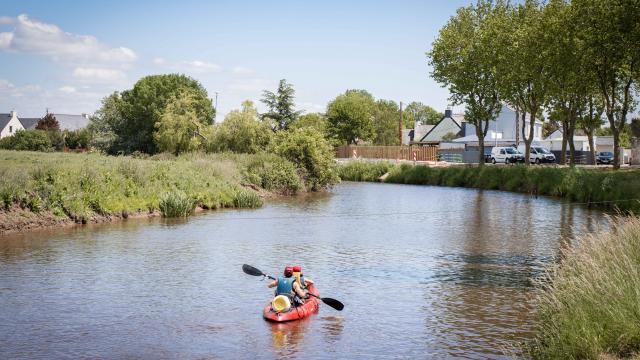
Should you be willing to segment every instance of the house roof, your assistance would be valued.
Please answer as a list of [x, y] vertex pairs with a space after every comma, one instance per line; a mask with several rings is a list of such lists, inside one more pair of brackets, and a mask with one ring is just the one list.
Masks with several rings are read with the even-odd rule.
[[89, 123], [88, 116], [84, 115], [59, 114], [58, 114], [53, 114], [60, 125], [60, 130], [77, 130], [86, 127]]
[[446, 134], [451, 133], [457, 134], [462, 130], [460, 119], [457, 120], [452, 117], [456, 116], [454, 115], [450, 117], [445, 117], [426, 133], [426, 135], [420, 139], [420, 142], [437, 142], [442, 141], [442, 139]]
[[22, 124], [25, 130], [30, 130], [35, 129], [35, 127], [40, 119], [41, 118], [19, 118], [19, 120]]
[[10, 113], [0, 113], [0, 130], [4, 129], [12, 118], [12, 117]]

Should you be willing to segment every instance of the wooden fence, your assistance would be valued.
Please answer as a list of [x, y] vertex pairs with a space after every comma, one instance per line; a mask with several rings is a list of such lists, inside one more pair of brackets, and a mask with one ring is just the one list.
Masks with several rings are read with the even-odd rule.
[[437, 147], [407, 146], [365, 146], [343, 145], [336, 148], [336, 158], [353, 158], [376, 159], [392, 159], [407, 160], [414, 161], [414, 155], [416, 161], [437, 161]]

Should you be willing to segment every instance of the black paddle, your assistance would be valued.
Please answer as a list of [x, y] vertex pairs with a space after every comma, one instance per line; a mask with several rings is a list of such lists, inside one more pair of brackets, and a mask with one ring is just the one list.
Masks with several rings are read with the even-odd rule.
[[[319, 299], [326, 304], [331, 307], [339, 311], [343, 310], [344, 304], [337, 300], [332, 298], [320, 297], [308, 292], [307, 294], [314, 297]], [[242, 271], [249, 275], [256, 276], [261, 276], [266, 277], [270, 279], [275, 280], [275, 278], [264, 273], [260, 270], [256, 268], [246, 264], [242, 265]]]

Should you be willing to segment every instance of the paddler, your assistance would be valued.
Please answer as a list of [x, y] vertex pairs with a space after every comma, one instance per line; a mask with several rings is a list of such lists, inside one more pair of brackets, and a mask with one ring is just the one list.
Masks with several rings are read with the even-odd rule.
[[302, 272], [301, 266], [293, 266], [293, 275], [296, 279], [297, 282], [301, 285], [303, 289], [305, 289], [309, 286], [314, 283], [310, 278], [304, 276]]
[[306, 292], [302, 288], [299, 283], [293, 276], [293, 266], [286, 266], [284, 270], [283, 276], [279, 276], [277, 279], [272, 281], [268, 286], [270, 288], [276, 287], [275, 296], [282, 295], [289, 297], [292, 302], [304, 303], [303, 299], [306, 297]]

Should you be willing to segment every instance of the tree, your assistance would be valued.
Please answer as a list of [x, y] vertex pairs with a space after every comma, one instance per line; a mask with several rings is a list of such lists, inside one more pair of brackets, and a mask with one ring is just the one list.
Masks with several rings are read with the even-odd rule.
[[592, 73], [604, 100], [604, 112], [608, 120], [614, 141], [614, 168], [619, 169], [621, 162], [620, 154], [621, 142], [621, 135], [626, 127], [628, 113], [632, 111], [634, 106], [633, 86], [637, 84], [640, 74], [640, 28], [638, 21], [640, 17], [640, 2], [636, 0], [572, 0], [573, 21], [581, 30], [577, 35], [579, 40], [584, 44], [585, 58], [585, 68]]
[[323, 134], [327, 135], [328, 127], [328, 122], [326, 116], [320, 113], [308, 113], [300, 116], [297, 121], [290, 125], [290, 129], [314, 128]]
[[356, 144], [358, 140], [368, 141], [373, 139], [375, 135], [375, 130], [373, 124], [373, 111], [375, 104], [373, 96], [364, 90], [347, 90], [345, 93], [338, 96], [327, 105], [327, 117], [329, 128], [329, 134], [340, 141], [352, 144]]
[[[525, 163], [530, 164], [530, 151], [533, 140], [536, 121], [542, 115], [542, 110], [549, 100], [550, 72], [549, 46], [551, 33], [546, 31], [548, 24], [548, 13], [543, 12], [543, 8], [537, 0], [526, 0], [515, 8], [507, 6], [504, 16], [496, 17], [496, 21], [491, 22], [491, 36], [495, 38], [500, 50], [496, 52], [497, 58], [496, 67], [500, 74], [499, 79], [500, 91], [505, 100], [512, 105], [521, 116], [520, 124], [525, 145]], [[526, 114], [530, 115], [528, 130], [526, 124]]]
[[431, 107], [423, 104], [421, 102], [417, 102], [413, 101], [407, 105], [403, 112], [404, 124], [405, 128], [414, 128], [415, 121], [422, 125], [425, 125], [429, 124], [434, 125], [439, 122], [443, 118], [443, 114]]
[[595, 133], [600, 129], [603, 124], [602, 116], [604, 111], [604, 104], [601, 98], [593, 94], [589, 97], [587, 106], [579, 113], [579, 125], [585, 132], [588, 138], [591, 155], [592, 165], [596, 165], [596, 159], [594, 139]]
[[258, 112], [252, 101], [247, 100], [242, 103], [242, 109], [238, 110], [233, 110], [225, 116], [224, 121], [216, 126], [212, 139], [209, 141], [208, 150], [220, 152], [229, 151], [239, 153], [257, 153], [265, 150], [271, 142], [272, 136], [271, 128], [265, 123], [260, 121]]
[[206, 138], [201, 133], [201, 127], [204, 126], [199, 120], [195, 109], [196, 95], [189, 91], [185, 91], [176, 95], [176, 96], [169, 100], [158, 121], [154, 125], [156, 130], [153, 135], [154, 140], [156, 147], [159, 151], [172, 153], [176, 155], [185, 152], [196, 150]]
[[[154, 153], [158, 150], [153, 135], [156, 130], [156, 126], [166, 108], [168, 103], [179, 97], [181, 93], [188, 92], [192, 95], [191, 107], [197, 121], [203, 125], [211, 125], [213, 120], [215, 111], [206, 91], [198, 81], [184, 75], [172, 74], [147, 76], [139, 80], [132, 89], [123, 91], [120, 96], [109, 100], [108, 105], [115, 106], [116, 114], [110, 114], [112, 117], [110, 123], [113, 127], [111, 129], [117, 138], [114, 143], [118, 148], [113, 150], [127, 152], [139, 151], [146, 153]], [[109, 113], [114, 109], [105, 109], [105, 112]]]
[[428, 54], [430, 64], [433, 68], [431, 75], [435, 80], [448, 88], [451, 95], [451, 101], [455, 104], [466, 104], [465, 119], [475, 126], [479, 145], [479, 166], [484, 165], [484, 141], [489, 128], [489, 121], [494, 119], [498, 116], [501, 109], [500, 95], [498, 89], [498, 76], [494, 62], [498, 55], [495, 40], [486, 27], [486, 22], [489, 18], [500, 17], [502, 12], [506, 11], [506, 6], [501, 3], [494, 5], [492, 1], [479, 0], [476, 5], [459, 8], [457, 12], [440, 31], [438, 37], [433, 44], [432, 49]]
[[381, 100], [376, 101], [373, 112], [373, 122], [375, 130], [375, 136], [372, 142], [376, 145], [382, 145], [386, 146], [393, 145], [400, 145], [399, 126], [400, 116], [399, 105], [393, 101], [380, 99]]
[[335, 167], [334, 154], [334, 150], [328, 141], [324, 138], [323, 134], [312, 128], [303, 128], [294, 130], [278, 132], [270, 147], [270, 151], [292, 162], [298, 166], [301, 172], [307, 186], [310, 190], [315, 191], [331, 186], [339, 181]]
[[36, 125], [35, 129], [39, 130], [52, 131], [60, 131], [60, 126], [54, 114], [50, 113], [47, 113], [44, 117], [40, 119]]
[[102, 99], [102, 106], [98, 109], [94, 115], [90, 117], [88, 128], [92, 135], [91, 146], [96, 148], [101, 151], [112, 154], [124, 148], [123, 142], [124, 140], [116, 135], [115, 130], [122, 128], [124, 120], [121, 112], [122, 104], [122, 98], [118, 92], [115, 92], [110, 95]]
[[298, 118], [303, 111], [295, 111], [295, 106], [294, 101], [295, 95], [295, 91], [292, 85], [286, 82], [286, 79], [281, 79], [275, 93], [265, 90], [263, 92], [263, 97], [261, 101], [267, 106], [269, 112], [262, 114], [262, 118], [270, 123], [274, 131], [287, 130]]

